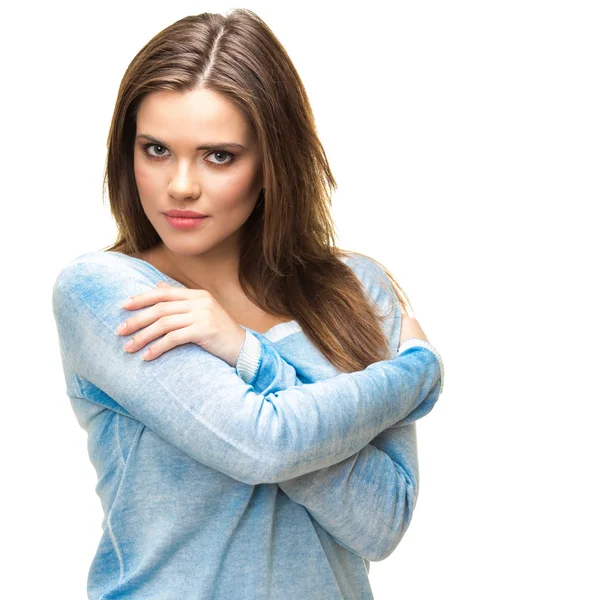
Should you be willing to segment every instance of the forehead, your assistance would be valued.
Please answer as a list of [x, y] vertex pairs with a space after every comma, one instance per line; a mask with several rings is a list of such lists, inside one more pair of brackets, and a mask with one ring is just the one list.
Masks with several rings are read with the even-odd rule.
[[235, 104], [223, 96], [207, 89], [200, 89], [185, 92], [162, 90], [149, 93], [142, 101], [139, 108], [136, 122], [138, 133], [143, 132], [165, 140], [189, 138], [195, 144], [201, 141], [225, 141], [242, 143], [250, 138], [250, 129], [244, 115]]

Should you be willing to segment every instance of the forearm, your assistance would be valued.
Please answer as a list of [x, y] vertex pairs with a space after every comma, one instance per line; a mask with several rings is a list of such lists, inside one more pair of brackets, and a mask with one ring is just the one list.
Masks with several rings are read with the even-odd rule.
[[[236, 373], [258, 393], [263, 394], [280, 392], [294, 386], [305, 384], [298, 379], [295, 368], [282, 358], [275, 347], [266, 336], [246, 330], [246, 337], [236, 363]], [[434, 346], [429, 342], [411, 337], [398, 347], [396, 357], [416, 347], [425, 348], [434, 354], [439, 372], [440, 385], [436, 393], [430, 394], [412, 410], [406, 413], [392, 426], [396, 427], [405, 425], [413, 422], [430, 412], [443, 390], [444, 380], [444, 367], [442, 357]]]
[[[383, 560], [396, 548], [410, 524], [418, 492], [418, 471], [415, 423], [402, 425], [396, 424], [383, 432], [355, 454], [336, 464], [278, 483], [279, 487], [294, 501], [304, 506], [315, 520], [334, 537], [340, 545], [372, 561]], [[260, 342], [270, 349], [257, 359], [261, 346], [256, 343], [254, 335], [249, 333], [237, 363], [242, 376], [253, 382], [254, 388], [259, 393], [279, 391], [299, 383], [295, 369], [280, 356], [269, 340], [259, 334]], [[427, 402], [431, 407], [439, 396], [443, 380], [431, 392]], [[409, 417], [414, 421], [418, 418], [414, 410]], [[411, 344], [405, 344], [400, 350], [407, 349]]]

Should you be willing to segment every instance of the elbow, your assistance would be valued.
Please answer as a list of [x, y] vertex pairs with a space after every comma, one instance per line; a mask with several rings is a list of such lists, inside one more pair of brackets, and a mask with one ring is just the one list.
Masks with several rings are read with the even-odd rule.
[[241, 471], [235, 474], [231, 473], [230, 476], [248, 485], [273, 484], [292, 478], [294, 474], [290, 474], [290, 469], [289, 464], [284, 464], [275, 457], [270, 457], [270, 459], [258, 460], [254, 460], [250, 468], [245, 468]]
[[[251, 475], [253, 481], [253, 485], [262, 484], [278, 484], [301, 476], [311, 472], [315, 472], [319, 470], [311, 463], [303, 458], [305, 454], [297, 452], [286, 452], [272, 448], [261, 450], [261, 459], [255, 462], [255, 469]], [[282, 444], [277, 444], [275, 448], [281, 448]]]
[[265, 469], [263, 466], [258, 466], [249, 470], [244, 470], [243, 472], [233, 473], [226, 473], [231, 477], [242, 483], [253, 486], [271, 483], [276, 483], [273, 479], [273, 471]]
[[249, 479], [252, 480], [246, 482], [252, 485], [267, 484], [274, 484], [291, 479], [300, 475], [300, 474], [295, 471], [290, 470], [289, 464], [283, 464], [276, 461], [268, 463], [269, 464], [264, 463], [257, 467], [257, 469], [250, 474]]
[[398, 494], [394, 509], [387, 527], [381, 527], [379, 536], [375, 539], [373, 544], [362, 556], [372, 562], [378, 562], [387, 559], [399, 545], [409, 527], [412, 517], [417, 497], [417, 489], [411, 485], [407, 485], [402, 492]]

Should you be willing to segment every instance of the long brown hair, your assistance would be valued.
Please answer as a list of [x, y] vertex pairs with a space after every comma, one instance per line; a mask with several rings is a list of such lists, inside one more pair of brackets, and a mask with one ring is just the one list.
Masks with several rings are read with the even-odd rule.
[[[306, 335], [331, 363], [344, 373], [362, 370], [371, 363], [390, 358], [388, 344], [380, 325], [383, 317], [352, 269], [340, 259], [346, 252], [335, 245], [336, 232], [330, 212], [332, 191], [337, 187], [324, 150], [318, 138], [313, 114], [304, 86], [288, 54], [268, 26], [252, 10], [236, 9], [226, 15], [207, 13], [183, 18], [158, 33], [142, 48], [129, 65], [120, 84], [107, 142], [108, 147], [103, 193], [108, 189], [111, 212], [117, 224], [117, 240], [108, 250], [135, 256], [158, 245], [162, 241], [142, 209], [134, 176], [133, 155], [137, 111], [144, 96], [156, 90], [188, 91], [202, 87], [216, 92], [234, 102], [248, 120], [257, 138], [263, 166], [264, 185], [254, 210], [244, 225], [239, 262], [239, 281], [246, 295], [263, 310], [278, 317], [294, 317]], [[408, 299], [391, 273], [378, 262], [392, 283], [394, 292], [405, 311]]]

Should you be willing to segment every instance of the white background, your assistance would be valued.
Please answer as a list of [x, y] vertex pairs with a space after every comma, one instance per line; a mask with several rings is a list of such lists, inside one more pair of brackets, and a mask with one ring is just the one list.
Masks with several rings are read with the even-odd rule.
[[[436, 409], [418, 424], [421, 489], [412, 524], [394, 554], [370, 567], [375, 600], [458, 598], [464, 599], [599, 598], [598, 458], [598, 232], [600, 133], [600, 21], [597, 3], [576, 1], [423, 1], [417, 2], [305, 2], [250, 2], [246, 4], [267, 22], [289, 53], [308, 90], [321, 136], [339, 186], [333, 201], [340, 246], [368, 254], [389, 267], [411, 299], [418, 320], [444, 359], [447, 383]], [[85, 432], [78, 426], [66, 395], [51, 307], [51, 288], [58, 271], [77, 255], [111, 244], [116, 231], [101, 192], [106, 139], [120, 79], [133, 56], [157, 32], [185, 15], [235, 8], [224, 2], [98, 2], [94, 3], [40, 2], [2, 10], [2, 197], [3, 343], [2, 493], [3, 597], [84, 599], [87, 571], [101, 534], [102, 507], [94, 491], [96, 475], [87, 455]]]

